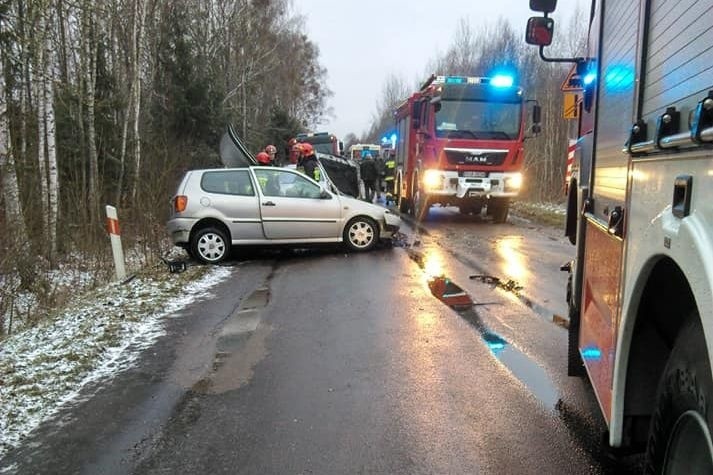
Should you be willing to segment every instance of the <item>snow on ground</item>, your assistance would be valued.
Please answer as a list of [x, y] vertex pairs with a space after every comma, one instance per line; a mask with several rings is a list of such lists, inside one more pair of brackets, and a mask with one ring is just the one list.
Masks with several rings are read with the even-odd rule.
[[78, 297], [64, 309], [38, 326], [12, 335], [0, 343], [0, 459], [11, 448], [18, 445], [25, 436], [64, 404], [77, 398], [82, 387], [91, 382], [107, 378], [131, 366], [137, 359], [141, 351], [151, 345], [164, 333], [164, 319], [196, 299], [208, 297], [210, 288], [230, 275], [232, 270], [222, 267], [190, 267], [187, 271], [181, 274], [157, 273], [144, 272], [127, 284], [112, 283]]

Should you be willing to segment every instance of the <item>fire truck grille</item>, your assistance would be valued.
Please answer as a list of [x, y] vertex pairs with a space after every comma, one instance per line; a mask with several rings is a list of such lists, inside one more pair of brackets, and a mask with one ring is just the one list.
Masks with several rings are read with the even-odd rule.
[[445, 153], [449, 164], [454, 165], [475, 165], [498, 166], [503, 164], [507, 156], [507, 151], [494, 151], [474, 150], [470, 151], [452, 150], [446, 150]]

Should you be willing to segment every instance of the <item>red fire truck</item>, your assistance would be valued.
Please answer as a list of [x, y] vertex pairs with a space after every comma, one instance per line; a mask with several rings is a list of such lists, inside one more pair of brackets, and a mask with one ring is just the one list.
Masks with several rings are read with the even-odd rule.
[[338, 140], [336, 136], [327, 132], [321, 132], [317, 133], [305, 133], [299, 134], [295, 137], [298, 143], [310, 143], [314, 148], [316, 152], [326, 154], [337, 156], [341, 156], [343, 151], [343, 143]]
[[[458, 206], [461, 212], [479, 214], [484, 206], [496, 222], [504, 222], [507, 218], [511, 198], [517, 196], [523, 181], [521, 170], [524, 162], [523, 143], [525, 138], [526, 106], [522, 89], [514, 85], [514, 78], [509, 75], [496, 75], [490, 77], [432, 76], [420, 88], [396, 109], [397, 142], [396, 153], [397, 168], [394, 195], [402, 212], [410, 211], [418, 219], [424, 219], [431, 205]], [[538, 133], [540, 109], [536, 104], [533, 108], [533, 131]]]
[[713, 73], [713, 0], [591, 0], [588, 52], [586, 58], [548, 58], [543, 49], [551, 43], [554, 21], [547, 15], [555, 10], [557, 0], [530, 0], [530, 7], [544, 15], [528, 20], [526, 42], [538, 45], [542, 60], [575, 63], [584, 88], [579, 117], [579, 134], [571, 182], [566, 233], [577, 247], [576, 260], [563, 268], [571, 271], [568, 289], [569, 317], [569, 374], [587, 374], [609, 428], [608, 441], [611, 446], [646, 452], [645, 473], [713, 473], [713, 377], [711, 372], [713, 349]]

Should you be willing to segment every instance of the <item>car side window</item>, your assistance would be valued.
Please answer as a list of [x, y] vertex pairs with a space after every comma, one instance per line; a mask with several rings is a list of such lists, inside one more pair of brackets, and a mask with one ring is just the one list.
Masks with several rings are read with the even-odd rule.
[[240, 170], [220, 171], [209, 171], [204, 173], [201, 180], [201, 187], [204, 191], [212, 193], [245, 196], [254, 196], [255, 194], [251, 179], [247, 170]]
[[319, 186], [297, 173], [281, 170], [270, 170], [260, 169], [255, 171], [258, 182], [264, 195], [271, 197], [285, 197], [306, 198], [319, 199], [321, 196], [321, 190]]

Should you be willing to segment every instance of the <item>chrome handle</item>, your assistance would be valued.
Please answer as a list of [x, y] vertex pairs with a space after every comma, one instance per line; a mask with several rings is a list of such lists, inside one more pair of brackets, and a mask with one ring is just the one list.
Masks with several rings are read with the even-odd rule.
[[268, 202], [263, 202], [262, 205], [265, 206], [276, 206], [274, 202], [270, 201], [266, 201]]

